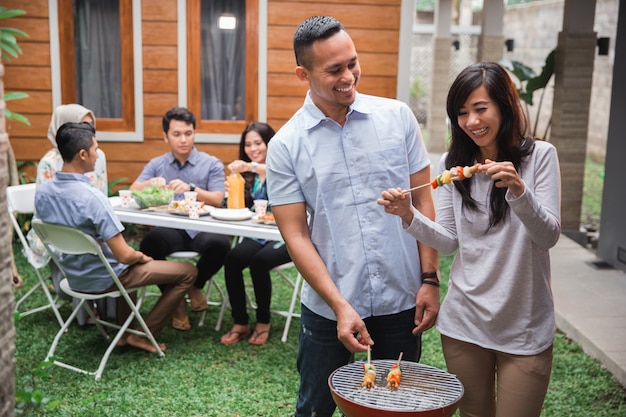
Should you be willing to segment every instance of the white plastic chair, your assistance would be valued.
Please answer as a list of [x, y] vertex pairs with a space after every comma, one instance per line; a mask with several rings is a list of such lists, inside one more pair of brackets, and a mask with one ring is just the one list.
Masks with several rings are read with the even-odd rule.
[[[286, 318], [285, 327], [281, 339], [282, 342], [286, 342], [291, 322], [293, 318], [300, 318], [300, 313], [294, 313], [296, 304], [299, 294], [302, 282], [302, 275], [298, 272], [295, 281], [290, 278], [284, 271], [295, 266], [292, 261], [291, 262], [275, 267], [271, 271], [276, 273], [292, 286], [292, 293], [288, 310], [270, 309], [272, 313], [280, 315]], [[226, 307], [229, 306], [229, 302], [221, 288], [217, 284], [213, 278], [209, 285], [209, 289], [207, 292], [207, 300], [209, 296], [211, 288], [215, 287], [220, 294], [222, 302], [212, 302], [221, 307], [217, 323], [215, 330], [219, 332]], [[257, 307], [251, 296], [246, 292], [247, 301], [249, 310], [255, 310]], [[206, 312], [203, 312], [198, 325], [202, 327]]]
[[[286, 342], [290, 326], [292, 319], [301, 317], [299, 313], [294, 313], [296, 302], [299, 296], [302, 283], [302, 275], [298, 272], [295, 281], [288, 277], [284, 270], [295, 267], [293, 261], [276, 267], [270, 270], [276, 273], [288, 283], [292, 288], [292, 293], [288, 310], [283, 310], [271, 309], [270, 312], [286, 317], [285, 327], [281, 339], [282, 342]], [[230, 304], [224, 292], [217, 284], [213, 278], [210, 282], [207, 298], [208, 299], [211, 288], [215, 286], [221, 297], [221, 308], [215, 330], [219, 332], [223, 319], [225, 308]], [[257, 307], [251, 296], [246, 292], [248, 308], [254, 311]], [[243, 239], [242, 237], [234, 237], [232, 247], [233, 247]], [[205, 316], [204, 311], [200, 319], [199, 327], [203, 324]]]
[[[65, 276], [58, 254], [87, 255], [96, 255], [105, 266], [118, 290], [97, 294], [85, 293], [72, 290], [66, 278], [61, 281], [61, 288], [69, 295], [81, 301], [73, 310], [70, 316], [56, 335], [46, 357], [47, 361], [55, 356], [55, 352], [61, 338], [77, 315], [79, 310], [85, 307], [85, 303], [109, 297], [118, 298], [118, 304], [124, 298], [131, 311], [125, 322], [121, 325], [98, 318], [90, 307], [85, 309], [102, 335], [109, 341], [110, 337], [103, 326], [118, 330], [105, 352], [96, 371], [88, 371], [58, 360], [54, 358], [53, 363], [58, 366], [74, 371], [90, 375], [94, 375], [96, 380], [101, 377], [109, 357], [118, 342], [125, 332], [136, 334], [146, 337], [154, 347], [158, 356], [165, 356], [139, 312], [146, 292], [146, 287], [125, 289], [103, 253], [99, 245], [92, 237], [77, 229], [65, 226], [45, 223], [38, 219], [34, 219], [32, 225], [35, 231], [51, 254], [53, 260]], [[143, 331], [133, 329], [129, 327], [133, 320], [137, 321]], [[137, 293], [137, 301], [133, 302], [129, 295], [128, 291]]]
[[[58, 293], [53, 297], [48, 288], [48, 282], [52, 283], [50, 273], [43, 275], [41, 270], [45, 265], [37, 264], [29, 244], [21, 230], [21, 226], [18, 220], [18, 214], [26, 215], [34, 213], [34, 201], [36, 188], [36, 184], [32, 183], [30, 184], [16, 185], [7, 187], [7, 205], [11, 222], [22, 246], [27, 260], [34, 270], [38, 282], [23, 295], [15, 304], [15, 311], [23, 317], [42, 311], [49, 309], [53, 312], [60, 326], [63, 326], [64, 322], [58, 309], [68, 301], [59, 299]], [[46, 304], [24, 311], [19, 311], [20, 307], [32, 294], [36, 292], [39, 288], [43, 291], [47, 300]]]

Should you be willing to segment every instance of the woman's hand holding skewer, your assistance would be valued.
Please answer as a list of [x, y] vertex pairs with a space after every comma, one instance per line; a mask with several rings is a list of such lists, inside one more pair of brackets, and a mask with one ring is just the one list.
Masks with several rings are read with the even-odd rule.
[[377, 203], [383, 206], [386, 213], [393, 214], [401, 217], [404, 222], [410, 225], [413, 219], [413, 209], [411, 203], [411, 199], [409, 195], [404, 193], [400, 188], [391, 188], [382, 192], [381, 198], [377, 199]]

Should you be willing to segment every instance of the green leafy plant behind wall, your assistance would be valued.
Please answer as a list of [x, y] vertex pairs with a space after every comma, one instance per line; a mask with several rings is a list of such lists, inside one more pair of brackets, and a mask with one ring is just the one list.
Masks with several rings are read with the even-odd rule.
[[[17, 37], [29, 38], [29, 36], [24, 32], [18, 29], [8, 27], [0, 26], [0, 51], [3, 62], [11, 62], [11, 58], [16, 58], [23, 52], [18, 43]], [[16, 9], [12, 10], [0, 5], [0, 20], [4, 20], [23, 15], [27, 12]], [[5, 108], [5, 117], [10, 120], [15, 120], [30, 126], [28, 119], [22, 115]], [[17, 92], [6, 92], [3, 97], [6, 102], [18, 99], [28, 98], [27, 93]]]
[[[537, 111], [531, 134], [536, 137], [541, 109], [545, 95], [547, 85], [554, 74], [557, 49], [553, 49], [546, 58], [544, 65], [540, 74], [536, 74], [533, 69], [518, 61], [514, 61], [506, 59], [500, 60], [500, 64], [517, 78], [520, 86], [518, 90], [520, 97], [525, 103], [527, 115], [529, 113], [529, 106], [533, 106], [533, 96], [535, 91], [541, 90]], [[545, 129], [544, 135], [538, 137], [546, 138], [550, 129], [551, 121], [551, 117]]]

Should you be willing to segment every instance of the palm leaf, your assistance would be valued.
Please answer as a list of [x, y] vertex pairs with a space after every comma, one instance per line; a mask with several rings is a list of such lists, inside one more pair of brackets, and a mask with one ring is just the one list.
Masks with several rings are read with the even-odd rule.
[[0, 6], [0, 20], [2, 19], [6, 19], [18, 16], [23, 15], [26, 13], [24, 10], [16, 9], [10, 10], [3, 6]]
[[20, 122], [28, 126], [31, 126], [30, 122], [26, 117], [21, 114], [14, 112], [10, 111], [9, 109], [5, 108], [4, 113], [5, 111], [5, 117], [9, 120], [14, 120], [18, 122]]
[[28, 34], [18, 29], [14, 28], [2, 27], [0, 30], [4, 33], [6, 33], [15, 37], [20, 36], [18, 37], [23, 37], [28, 38], [29, 36]]
[[[2, 51], [3, 58], [8, 56], [9, 55], [15, 58], [19, 56], [18, 55], [22, 53], [22, 51], [20, 47], [16, 44], [0, 43], [0, 48]], [[10, 62], [10, 59], [7, 61]]]
[[12, 100], [28, 98], [29, 97], [27, 93], [21, 92], [6, 92], [4, 96], [4, 101], [12, 101]]

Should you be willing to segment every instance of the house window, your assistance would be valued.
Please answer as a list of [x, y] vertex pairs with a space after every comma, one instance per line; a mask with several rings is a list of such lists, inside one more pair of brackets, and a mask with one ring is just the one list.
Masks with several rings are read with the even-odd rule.
[[258, 11], [258, 0], [231, 0], [213, 1], [187, 0], [187, 67], [187, 88], [188, 106], [198, 118], [198, 131], [206, 133], [240, 133], [250, 121], [256, 120], [258, 101], [258, 35], [257, 31]]
[[132, 0], [58, 0], [59, 31], [61, 64], [61, 98], [63, 103], [79, 103], [92, 110], [96, 116], [98, 131], [135, 131], [134, 79], [133, 52], [133, 13]]

